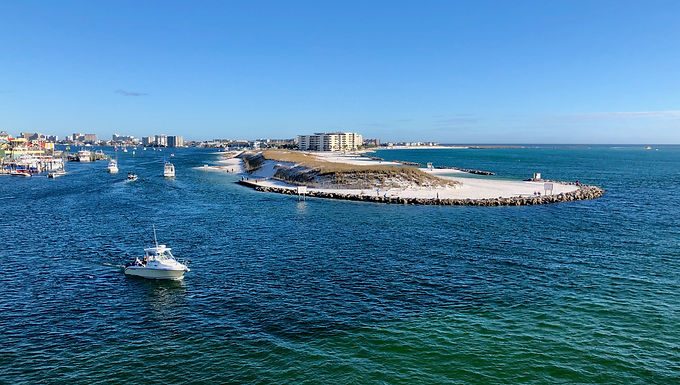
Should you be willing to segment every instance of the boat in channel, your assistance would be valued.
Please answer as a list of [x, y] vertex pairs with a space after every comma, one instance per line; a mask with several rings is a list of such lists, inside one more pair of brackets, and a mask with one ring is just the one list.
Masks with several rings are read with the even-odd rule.
[[29, 177], [33, 176], [28, 172], [20, 170], [13, 170], [9, 172], [11, 176]]
[[175, 168], [173, 164], [169, 162], [166, 161], [164, 165], [164, 171], [163, 173], [164, 177], [170, 178], [174, 178], [175, 176]]
[[79, 162], [90, 162], [91, 158], [91, 152], [87, 150], [79, 150], [77, 154], [77, 158]]
[[107, 167], [107, 172], [111, 173], [112, 174], [118, 173], [119, 169], [118, 168], [118, 163], [116, 159], [111, 159]]
[[128, 172], [127, 177], [127, 181], [134, 181], [138, 180], [138, 176], [134, 173], [130, 172]]
[[53, 179], [66, 175], [66, 172], [63, 170], [58, 170], [50, 172], [47, 175], [47, 177]]
[[169, 280], [179, 280], [183, 279], [185, 273], [190, 271], [187, 265], [177, 261], [171, 252], [171, 248], [166, 247], [166, 245], [159, 245], [157, 241], [155, 227], [153, 229], [155, 246], [144, 249], [144, 255], [142, 261], [137, 257], [134, 261], [126, 264], [124, 271], [126, 275], [139, 277], [148, 279]]

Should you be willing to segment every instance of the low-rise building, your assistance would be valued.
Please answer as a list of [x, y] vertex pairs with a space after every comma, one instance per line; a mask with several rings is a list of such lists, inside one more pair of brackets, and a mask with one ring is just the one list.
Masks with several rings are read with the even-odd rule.
[[98, 140], [97, 135], [95, 134], [87, 134], [83, 135], [83, 142], [93, 144], [97, 142]]
[[363, 146], [368, 147], [379, 147], [381, 142], [380, 143], [380, 139], [375, 138], [373, 139], [364, 139], [363, 142]]

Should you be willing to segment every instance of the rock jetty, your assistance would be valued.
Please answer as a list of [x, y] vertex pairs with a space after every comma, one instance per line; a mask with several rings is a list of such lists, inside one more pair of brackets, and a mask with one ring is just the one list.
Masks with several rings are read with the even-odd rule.
[[467, 169], [455, 167], [445, 166], [436, 166], [433, 168], [438, 169], [450, 169], [459, 171], [472, 174], [481, 175], [486, 175], [488, 176], [495, 175], [495, 173], [483, 170]]
[[[313, 197], [382, 203], [422, 205], [472, 206], [518, 206], [547, 204], [583, 200], [594, 199], [603, 195], [604, 190], [595, 186], [579, 184], [577, 190], [571, 192], [552, 195], [526, 196], [490, 198], [486, 199], [451, 199], [417, 198], [391, 197], [366, 195], [346, 194], [339, 192], [325, 192], [310, 190], [307, 191], [306, 196]], [[262, 186], [253, 181], [245, 180], [235, 182], [237, 183], [252, 188], [257, 191], [266, 192], [271, 192], [290, 195], [297, 195], [296, 189], [291, 188], [268, 186]], [[567, 184], [576, 184], [567, 182], [559, 182]]]

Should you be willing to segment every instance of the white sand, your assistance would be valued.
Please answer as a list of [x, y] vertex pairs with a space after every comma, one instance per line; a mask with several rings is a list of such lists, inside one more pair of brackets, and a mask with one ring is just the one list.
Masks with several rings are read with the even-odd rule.
[[237, 174], [241, 174], [246, 172], [246, 170], [241, 159], [239, 158], [224, 158], [215, 162], [221, 165], [204, 165], [195, 168], [207, 171], [216, 171]]
[[[464, 172], [450, 169], [439, 169], [429, 170], [422, 168], [424, 172], [435, 174], [442, 178], [458, 181], [461, 185], [454, 187], [421, 188], [415, 187], [400, 189], [348, 189], [308, 188], [309, 191], [317, 191], [337, 194], [395, 196], [406, 198], [474, 199], [497, 198], [501, 197], [505, 198], [521, 196], [530, 197], [539, 192], [544, 195], [544, 182], [515, 181], [481, 178], [458, 177], [454, 174], [464, 174]], [[280, 187], [294, 189], [298, 186], [276, 180], [270, 179], [274, 174], [276, 164], [291, 164], [283, 162], [266, 161], [264, 165], [254, 173], [245, 175], [251, 181], [261, 186], [272, 187]], [[353, 154], [331, 153], [310, 153], [328, 161], [358, 165], [397, 164], [393, 162], [380, 162]], [[553, 195], [577, 190], [578, 186], [557, 183], [553, 183]]]

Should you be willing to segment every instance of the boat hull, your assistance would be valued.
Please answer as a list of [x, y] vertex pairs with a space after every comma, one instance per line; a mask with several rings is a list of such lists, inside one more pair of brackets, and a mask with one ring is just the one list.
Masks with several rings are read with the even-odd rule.
[[125, 268], [124, 273], [127, 275], [140, 277], [148, 279], [169, 280], [179, 280], [183, 279], [184, 274], [186, 270], [154, 269], [136, 266], [129, 266]]

